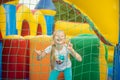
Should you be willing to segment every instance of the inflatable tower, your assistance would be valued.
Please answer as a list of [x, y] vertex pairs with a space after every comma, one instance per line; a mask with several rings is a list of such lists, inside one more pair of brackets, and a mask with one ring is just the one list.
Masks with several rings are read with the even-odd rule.
[[47, 35], [51, 35], [53, 31], [54, 21], [54, 16], [56, 13], [56, 9], [52, 1], [53, 0], [40, 0], [36, 6], [35, 9], [38, 9], [43, 13], [47, 24], [46, 23], [47, 29]]
[[6, 35], [13, 35], [17, 34], [16, 25], [16, 5], [18, 4], [19, 0], [16, 0], [8, 2], [4, 4], [3, 5], [4, 9], [5, 7], [6, 21]]

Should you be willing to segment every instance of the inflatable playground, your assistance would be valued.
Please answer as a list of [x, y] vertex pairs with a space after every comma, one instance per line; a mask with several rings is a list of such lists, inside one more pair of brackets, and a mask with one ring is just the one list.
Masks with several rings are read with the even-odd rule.
[[[82, 62], [77, 62], [74, 58], [70, 56], [72, 63], [72, 80], [120, 80], [120, 63], [119, 59], [120, 55], [119, 44], [119, 25], [119, 0], [86, 0], [88, 1], [80, 0], [38, 0], [38, 3], [34, 4], [28, 4], [31, 5], [35, 5], [35, 7], [32, 11], [26, 4], [20, 4], [18, 0], [2, 0], [0, 3], [0, 80], [48, 80], [49, 74], [51, 70], [50, 65], [50, 55], [48, 54], [45, 58], [40, 61], [36, 60], [37, 55], [34, 51], [35, 48], [43, 51], [46, 47], [52, 43], [52, 33], [56, 30], [63, 30], [66, 35], [68, 40], [70, 40], [73, 45], [73, 47], [82, 57]], [[60, 73], [58, 80], [64, 80], [64, 74]]]

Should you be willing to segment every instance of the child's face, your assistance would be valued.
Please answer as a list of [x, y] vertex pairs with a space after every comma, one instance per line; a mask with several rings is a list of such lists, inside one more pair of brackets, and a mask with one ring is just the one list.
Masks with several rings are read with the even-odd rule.
[[65, 34], [62, 32], [57, 32], [54, 37], [54, 40], [55, 44], [63, 44], [65, 41]]

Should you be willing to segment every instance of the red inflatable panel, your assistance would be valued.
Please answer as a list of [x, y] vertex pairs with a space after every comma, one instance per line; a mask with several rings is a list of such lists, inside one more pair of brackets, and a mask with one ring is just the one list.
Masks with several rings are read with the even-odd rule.
[[37, 35], [42, 35], [42, 31], [41, 26], [42, 25], [38, 24], [37, 31]]
[[15, 79], [25, 79], [29, 77], [29, 65], [28, 67], [29, 63], [28, 61], [27, 58], [28, 60], [27, 56], [28, 58], [27, 49], [27, 41], [25, 40], [19, 39], [21, 40], [17, 39], [6, 39], [3, 41], [3, 45], [2, 60], [2, 67], [3, 65], [2, 70], [2, 78], [5, 79], [12, 79], [10, 80]]
[[30, 58], [30, 40], [26, 40], [27, 42], [26, 55], [26, 64], [27, 62], [26, 67], [26, 72], [27, 70], [26, 74], [27, 78], [29, 77], [29, 70]]
[[0, 30], [0, 43], [2, 40], [2, 35]]
[[22, 24], [22, 27], [21, 36], [25, 36], [30, 35], [30, 30], [28, 21], [24, 20]]

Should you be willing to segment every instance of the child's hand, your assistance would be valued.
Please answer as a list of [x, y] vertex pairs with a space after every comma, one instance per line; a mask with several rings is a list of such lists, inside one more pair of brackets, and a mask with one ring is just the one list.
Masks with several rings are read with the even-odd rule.
[[68, 50], [72, 51], [73, 50], [73, 46], [69, 40], [67, 46]]
[[80, 63], [82, 61], [82, 57], [78, 54], [76, 54], [76, 58]]
[[38, 54], [36, 55], [40, 55], [39, 56], [43, 53], [39, 50], [34, 49], [34, 52]]

